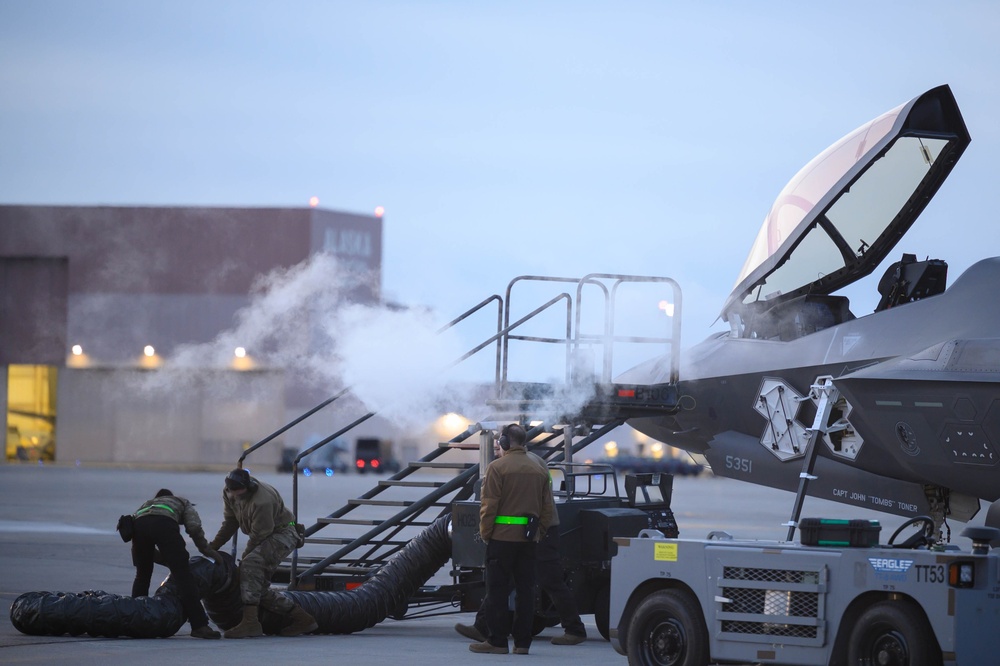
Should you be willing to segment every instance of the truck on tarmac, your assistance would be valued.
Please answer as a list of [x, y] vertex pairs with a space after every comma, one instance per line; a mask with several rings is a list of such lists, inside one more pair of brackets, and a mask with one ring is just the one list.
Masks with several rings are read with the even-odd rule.
[[[636, 537], [614, 539], [618, 549], [611, 566], [610, 637], [613, 647], [632, 664], [668, 666], [699, 666], [711, 663], [825, 665], [922, 666], [1000, 664], [1000, 555], [990, 544], [1000, 545], [1000, 528], [969, 526], [960, 535], [972, 540], [971, 550], [933, 542], [934, 521], [923, 515], [903, 523], [884, 545], [878, 543], [880, 528], [877, 521], [801, 519], [799, 541], [740, 540], [724, 532], [711, 532], [706, 539], [674, 539], [654, 530], [644, 530]], [[916, 526], [918, 531], [897, 543], [897, 537]]]

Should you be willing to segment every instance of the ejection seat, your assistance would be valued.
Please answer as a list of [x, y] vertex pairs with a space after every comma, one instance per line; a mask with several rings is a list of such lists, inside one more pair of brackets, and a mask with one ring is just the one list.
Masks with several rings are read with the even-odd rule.
[[942, 260], [933, 260], [917, 261], [914, 254], [903, 254], [902, 259], [889, 267], [879, 282], [878, 287], [881, 298], [875, 310], [877, 312], [939, 294], [945, 291], [947, 279], [947, 263]]

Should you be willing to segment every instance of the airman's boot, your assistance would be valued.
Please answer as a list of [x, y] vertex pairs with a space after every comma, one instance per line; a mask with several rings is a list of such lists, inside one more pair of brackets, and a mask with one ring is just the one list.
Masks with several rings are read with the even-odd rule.
[[282, 636], [296, 636], [316, 630], [319, 626], [315, 619], [301, 607], [296, 605], [288, 616], [291, 618], [291, 623], [283, 628], [279, 633]]
[[221, 638], [220, 633], [211, 629], [208, 625], [200, 627], [191, 630], [191, 636], [193, 637], [205, 639], [217, 639]]
[[224, 632], [223, 637], [229, 639], [256, 637], [263, 636], [263, 630], [258, 618], [258, 605], [245, 605], [243, 609], [243, 617], [240, 623], [236, 626]]

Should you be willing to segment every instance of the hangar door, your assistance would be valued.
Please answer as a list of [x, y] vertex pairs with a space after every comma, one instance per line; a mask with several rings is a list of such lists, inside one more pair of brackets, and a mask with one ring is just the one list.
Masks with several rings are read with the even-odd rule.
[[36, 460], [53, 460], [55, 455], [56, 390], [57, 367], [64, 364], [66, 356], [68, 273], [67, 258], [0, 257], [0, 367], [5, 386], [0, 389], [5, 417], [7, 459]]

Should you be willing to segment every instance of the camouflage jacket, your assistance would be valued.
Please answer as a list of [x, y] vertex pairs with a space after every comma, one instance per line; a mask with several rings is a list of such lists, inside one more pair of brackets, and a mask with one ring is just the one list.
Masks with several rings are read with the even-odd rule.
[[216, 550], [231, 539], [238, 529], [250, 537], [243, 553], [243, 558], [264, 540], [281, 530], [290, 528], [294, 530], [294, 514], [286, 508], [278, 491], [266, 483], [251, 477], [256, 484], [256, 489], [248, 491], [241, 496], [234, 496], [224, 490], [223, 494], [224, 510], [223, 523], [211, 544]]
[[211, 550], [208, 545], [199, 515], [190, 501], [182, 497], [169, 495], [147, 500], [133, 515], [137, 518], [152, 515], [163, 515], [171, 517], [177, 522], [184, 525], [185, 530], [201, 553], [211, 557]]

